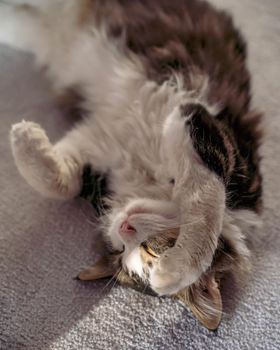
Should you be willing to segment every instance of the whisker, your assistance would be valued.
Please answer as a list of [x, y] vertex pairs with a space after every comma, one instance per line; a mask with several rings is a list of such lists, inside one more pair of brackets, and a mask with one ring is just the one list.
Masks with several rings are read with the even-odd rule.
[[110, 284], [114, 279], [115, 281], [115, 282], [112, 287], [111, 289], [113, 288], [116, 282], [117, 278], [120, 273], [120, 270], [118, 270], [109, 280], [103, 288], [102, 287], [101, 293], [105, 291], [105, 290]]
[[144, 287], [142, 291], [142, 293], [145, 293], [146, 290], [149, 285], [148, 280], [144, 285]]
[[117, 276], [116, 274], [115, 280], [111, 288], [112, 290], [114, 288], [117, 282], [118, 277], [120, 273], [120, 271], [118, 271]]

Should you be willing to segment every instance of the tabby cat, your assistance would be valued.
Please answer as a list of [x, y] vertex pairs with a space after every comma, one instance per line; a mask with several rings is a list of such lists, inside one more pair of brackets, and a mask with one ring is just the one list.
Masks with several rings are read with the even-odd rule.
[[10, 137], [14, 158], [19, 171], [28, 183], [44, 196], [65, 200], [78, 196], [81, 192], [83, 171], [86, 165], [107, 177], [109, 195], [105, 198], [106, 208], [101, 219], [104, 235], [115, 252], [80, 274], [80, 279], [91, 279], [113, 275], [126, 285], [147, 286], [158, 295], [172, 295], [184, 301], [208, 328], [215, 329], [218, 325], [222, 308], [219, 287], [219, 274], [237, 264], [249, 255], [243, 236], [245, 224], [254, 222], [261, 209], [261, 180], [258, 150], [261, 135], [260, 115], [250, 108], [250, 78], [246, 65], [246, 45], [241, 35], [235, 28], [229, 15], [214, 8], [204, 1], [194, 0], [11, 0], [0, 2], [0, 42], [34, 54], [37, 64], [44, 68], [58, 96], [66, 96], [83, 116], [82, 120], [57, 143], [51, 144], [44, 130], [34, 122], [24, 121], [12, 126]]

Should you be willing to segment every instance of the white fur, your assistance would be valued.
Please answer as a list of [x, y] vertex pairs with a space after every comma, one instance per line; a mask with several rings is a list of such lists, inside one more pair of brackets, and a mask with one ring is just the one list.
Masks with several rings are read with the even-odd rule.
[[[159, 294], [171, 294], [192, 283], [210, 266], [224, 220], [225, 200], [224, 187], [214, 174], [203, 166], [194, 151], [178, 107], [186, 102], [201, 102], [214, 115], [219, 108], [207, 104], [207, 77], [193, 77], [201, 82], [199, 90], [194, 92], [186, 91], [179, 75], [159, 86], [147, 79], [141, 62], [133, 55], [124, 55], [119, 48], [123, 43], [109, 41], [104, 28], [98, 29], [94, 26], [77, 27], [77, 12], [78, 2], [73, 0], [39, 2], [33, 10], [0, 4], [0, 42], [34, 53], [38, 63], [48, 67], [47, 71], [57, 91], [73, 86], [79, 86], [85, 99], [85, 109], [89, 111], [87, 118], [55, 145], [51, 145], [44, 131], [36, 124], [24, 121], [12, 127], [11, 140], [14, 157], [20, 172], [30, 185], [45, 196], [66, 199], [79, 194], [81, 174], [84, 164], [91, 164], [94, 170], [101, 172], [110, 171], [110, 187], [114, 195], [111, 201], [112, 210], [105, 219], [106, 234], [115, 249], [126, 248], [123, 262], [128, 269], [141, 275], [142, 268], [138, 245], [148, 237], [168, 228], [180, 226], [180, 236], [174, 248], [168, 250], [151, 272], [150, 286]], [[137, 235], [128, 239], [120, 234], [120, 226], [126, 218], [137, 230]], [[170, 183], [170, 178], [175, 179], [175, 186]], [[30, 0], [29, 4], [36, 3]]]
[[144, 265], [140, 254], [140, 248], [138, 247], [133, 248], [135, 249], [129, 250], [130, 249], [126, 250], [125, 251], [122, 257], [122, 264], [128, 269], [129, 273], [134, 272], [132, 273], [136, 273], [139, 277], [143, 279], [144, 277], [143, 269]]

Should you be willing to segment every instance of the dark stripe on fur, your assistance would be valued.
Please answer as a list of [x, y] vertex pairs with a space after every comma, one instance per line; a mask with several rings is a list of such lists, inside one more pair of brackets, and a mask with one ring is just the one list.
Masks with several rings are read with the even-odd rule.
[[221, 127], [217, 121], [199, 104], [192, 104], [186, 106], [183, 111], [188, 113], [192, 116], [189, 122], [187, 120], [186, 125], [188, 131], [190, 128], [190, 134], [194, 148], [209, 169], [217, 173], [224, 181], [226, 183], [229, 174], [229, 166], [228, 162], [229, 158], [228, 151], [225, 146], [224, 138], [220, 131]]
[[226, 124], [221, 123], [221, 118], [217, 119], [208, 113], [204, 107], [198, 104], [189, 104], [182, 107], [181, 111], [185, 117], [192, 116], [186, 122], [186, 128], [190, 133], [194, 148], [208, 168], [216, 173], [224, 182], [226, 189], [228, 207], [233, 209], [240, 208], [252, 208], [257, 211], [260, 209], [261, 201], [261, 177], [258, 170], [258, 159], [254, 159], [254, 153], [258, 145], [254, 143], [254, 139], [253, 135], [245, 135], [241, 137], [245, 130], [240, 130], [240, 134], [235, 136], [236, 129], [229, 129]]

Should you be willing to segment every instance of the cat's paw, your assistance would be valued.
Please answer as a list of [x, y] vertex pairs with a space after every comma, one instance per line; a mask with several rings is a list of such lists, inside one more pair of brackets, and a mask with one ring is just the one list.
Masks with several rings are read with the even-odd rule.
[[183, 288], [183, 286], [181, 289], [181, 279], [180, 275], [176, 274], [175, 272], [165, 271], [159, 267], [154, 267], [150, 273], [150, 283], [151, 287], [159, 296], [176, 294], [177, 292]]
[[29, 171], [33, 171], [37, 168], [36, 172], [40, 172], [42, 175], [42, 170], [46, 171], [45, 176], [56, 171], [57, 165], [52, 151], [52, 147], [44, 130], [37, 123], [23, 121], [13, 125], [11, 131], [10, 136], [12, 149], [15, 160], [20, 171], [25, 177], [25, 173]]
[[23, 121], [13, 125], [11, 129], [10, 136], [13, 151], [17, 154], [24, 157], [24, 153], [29, 153], [30, 152], [34, 153], [34, 151], [38, 152], [38, 150], [46, 149], [51, 147], [49, 140], [44, 130], [40, 126], [39, 124], [31, 122], [25, 121]]
[[81, 186], [81, 177], [79, 173], [79, 165], [69, 157], [68, 158], [55, 151], [44, 130], [37, 123], [23, 121], [12, 126], [10, 136], [12, 149], [15, 161], [20, 173], [32, 187], [45, 196], [60, 199], [67, 199], [72, 198], [79, 194]]
[[177, 293], [184, 288], [192, 284], [197, 281], [200, 276], [202, 272], [199, 268], [195, 268], [184, 259], [180, 258], [180, 256], [172, 254], [168, 254], [161, 257], [158, 263], [153, 268], [150, 272], [150, 284], [152, 289], [160, 296], [165, 295], [172, 295]]
[[52, 146], [44, 130], [37, 123], [23, 121], [12, 126], [10, 136], [12, 150], [16, 164], [20, 173], [31, 186], [43, 194], [48, 195], [48, 193], [54, 191], [54, 183], [59, 171], [58, 162], [53, 151]]

